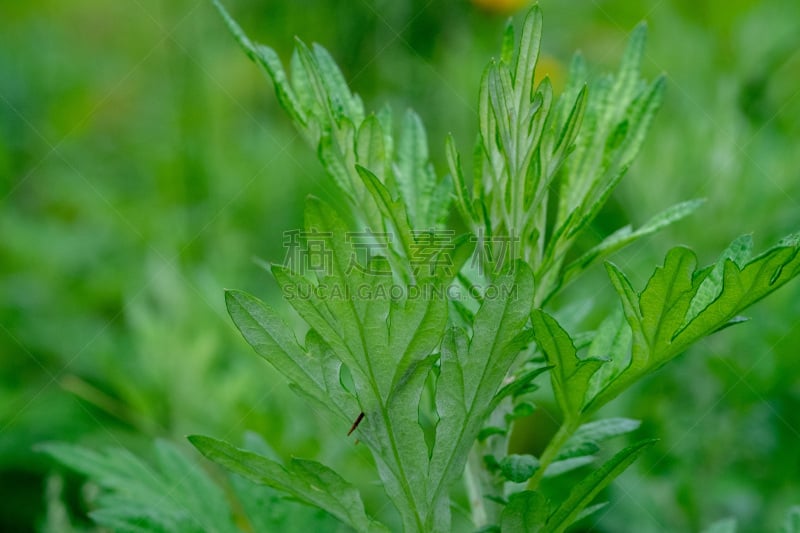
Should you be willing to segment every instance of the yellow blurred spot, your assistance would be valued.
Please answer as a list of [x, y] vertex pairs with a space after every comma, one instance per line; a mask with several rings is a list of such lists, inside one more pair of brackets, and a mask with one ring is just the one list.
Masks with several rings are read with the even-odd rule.
[[472, 0], [472, 3], [479, 8], [492, 13], [507, 15], [515, 12], [532, 4], [532, 0]]
[[557, 93], [562, 90], [566, 82], [566, 70], [564, 65], [555, 58], [548, 55], [542, 54], [539, 58], [535, 73], [534, 80], [537, 85], [545, 77], [549, 77], [554, 89]]

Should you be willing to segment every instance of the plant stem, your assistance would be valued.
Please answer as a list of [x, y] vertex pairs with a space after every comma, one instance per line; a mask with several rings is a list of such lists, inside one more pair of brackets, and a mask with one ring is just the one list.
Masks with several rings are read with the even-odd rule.
[[554, 461], [557, 457], [559, 451], [576, 430], [579, 424], [575, 421], [564, 421], [545, 449], [540, 458], [539, 467], [527, 483], [527, 490], [536, 490], [538, 487], [547, 469]]

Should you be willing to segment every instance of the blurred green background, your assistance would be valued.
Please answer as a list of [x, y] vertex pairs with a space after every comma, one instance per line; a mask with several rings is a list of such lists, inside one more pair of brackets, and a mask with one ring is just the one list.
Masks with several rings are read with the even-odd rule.
[[[311, 149], [303, 144], [280, 109], [269, 84], [239, 50], [207, 0], [30, 0], [1, 4], [0, 23], [0, 531], [53, 530], [47, 516], [61, 500], [86, 528], [79, 478], [55, 468], [34, 446], [53, 439], [96, 446], [119, 445], [146, 456], [155, 436], [182, 443], [187, 433], [205, 433], [237, 441], [246, 429], [262, 433], [280, 454], [319, 458], [350, 472], [370, 469], [367, 452], [343, 438], [342, 429], [309, 411], [274, 371], [255, 357], [235, 332], [223, 308], [222, 289], [235, 286], [274, 301], [279, 292], [257, 260], [282, 260], [282, 231], [300, 226], [303, 196], [331, 190]], [[697, 215], [615, 257], [642, 284], [670, 245], [687, 244], [707, 263], [734, 237], [751, 231], [762, 248], [800, 227], [800, 4], [795, 0], [612, 0], [568, 1], [542, 0], [545, 22], [543, 71], [560, 87], [571, 52], [580, 48], [598, 74], [616, 67], [628, 32], [643, 18], [651, 25], [645, 73], [669, 75], [668, 97], [642, 154], [594, 229], [605, 233], [624, 222], [638, 223], [675, 202], [701, 196], [709, 201]], [[610, 489], [614, 506], [589, 527], [595, 531], [696, 531], [718, 519], [735, 515], [743, 532], [774, 529], [788, 505], [800, 503], [800, 289], [797, 282], [754, 308], [752, 322], [711, 337], [607, 409], [644, 420], [643, 430], [663, 440]], [[484, 64], [498, 52], [505, 15], [463, 0], [228, 0], [227, 5], [246, 30], [288, 59], [294, 34], [327, 47], [369, 107], [416, 108], [427, 124], [436, 168], [444, 174], [442, 139], [451, 130], [466, 151], [474, 140], [478, 80]], [[584, 325], [589, 327], [616, 302], [600, 267], [561, 297], [560, 306], [590, 294], [599, 305]]]

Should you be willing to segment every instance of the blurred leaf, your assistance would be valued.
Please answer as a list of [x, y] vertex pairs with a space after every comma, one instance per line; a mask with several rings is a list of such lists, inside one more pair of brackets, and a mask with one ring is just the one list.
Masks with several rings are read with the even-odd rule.
[[548, 507], [547, 501], [541, 494], [531, 491], [523, 491], [511, 495], [501, 515], [501, 533], [533, 533], [539, 531], [544, 525], [547, 519]]
[[702, 533], [736, 533], [737, 529], [737, 521], [733, 518], [727, 518], [715, 522], [703, 530]]
[[156, 444], [157, 468], [153, 468], [123, 448], [111, 448], [99, 453], [79, 446], [57, 443], [42, 445], [40, 449], [64, 465], [89, 477], [104, 490], [97, 501], [98, 509], [91, 513], [92, 518], [100, 525], [123, 531], [160, 531], [172, 533], [198, 533], [208, 531], [231, 532], [239, 531], [235, 525], [223, 490], [214, 483], [203, 470], [190, 461], [171, 444], [159, 440]]
[[706, 200], [692, 200], [675, 205], [656, 215], [637, 230], [633, 231], [629, 225], [618, 230], [564, 268], [563, 284], [567, 284], [572, 279], [597, 261], [602, 259], [642, 237], [649, 235], [689, 215], [703, 205]]
[[203, 455], [232, 471], [254, 482], [266, 485], [290, 494], [302, 501], [323, 509], [343, 522], [360, 531], [387, 531], [385, 527], [369, 518], [366, 514], [358, 491], [327, 467], [313, 461], [293, 459], [287, 467], [252, 452], [236, 448], [222, 441], [202, 436], [192, 436], [188, 439]]
[[800, 533], [800, 505], [794, 506], [789, 509], [784, 520], [784, 524], [782, 529], [782, 533]]
[[633, 445], [619, 452], [601, 467], [591, 473], [574, 487], [568, 496], [550, 516], [547, 521], [546, 532], [560, 533], [576, 520], [582, 510], [588, 506], [597, 494], [601, 491], [635, 461], [638, 456], [649, 446], [653, 445], [656, 440], [646, 440]]
[[513, 454], [503, 458], [500, 462], [500, 471], [505, 478], [515, 483], [521, 483], [527, 481], [533, 474], [540, 464], [537, 459], [530, 455], [521, 455]]

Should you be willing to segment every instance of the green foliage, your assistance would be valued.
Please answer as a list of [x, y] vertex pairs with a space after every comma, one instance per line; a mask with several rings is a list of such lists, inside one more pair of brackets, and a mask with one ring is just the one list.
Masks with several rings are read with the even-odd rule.
[[[650, 84], [641, 79], [639, 68], [644, 50], [645, 28], [642, 24], [633, 32], [617, 75], [603, 79], [589, 90], [586, 84], [586, 67], [581, 56], [576, 56], [570, 68], [568, 86], [556, 101], [548, 77], [534, 87], [534, 73], [538, 61], [542, 29], [542, 16], [537, 6], [528, 13], [523, 26], [521, 41], [514, 62], [507, 50], [500, 62], [490, 64], [483, 76], [479, 97], [480, 135], [473, 186], [474, 194], [470, 195], [452, 139], [447, 142], [448, 160], [455, 183], [457, 206], [466, 223], [476, 232], [485, 230], [488, 236], [505, 236], [519, 241], [525, 259], [536, 274], [536, 307], [545, 303], [562, 287], [596, 261], [632, 242], [688, 215], [701, 205], [699, 201], [684, 202], [664, 211], [635, 231], [629, 226], [621, 228], [579, 258], [564, 264], [578, 236], [589, 227], [639, 152], [654, 115], [660, 106], [664, 87], [663, 77]], [[510, 25], [504, 43], [513, 42], [513, 29]], [[557, 203], [548, 199], [556, 191]]]
[[[594, 498], [653, 441], [644, 441], [621, 451], [574, 486], [562, 502], [553, 502], [536, 491], [544, 477], [559, 475], [592, 462], [602, 440], [637, 429], [639, 423], [622, 419], [588, 422], [588, 414], [704, 336], [725, 327], [737, 313], [798, 274], [795, 238], [746, 264], [747, 243], [734, 244], [717, 266], [694, 273], [694, 254], [676, 247], [639, 296], [615, 266], [608, 269], [621, 296], [628, 326], [617, 317], [609, 319], [589, 343], [590, 356], [579, 358], [576, 344], [554, 318], [540, 309], [561, 287], [600, 258], [693, 212], [702, 202], [685, 202], [663, 212], [637, 230], [623, 227], [565, 267], [566, 258], [578, 235], [592, 222], [638, 153], [663, 95], [663, 77], [648, 85], [639, 75], [645, 36], [644, 25], [633, 33], [618, 73], [588, 91], [581, 57], [574, 59], [567, 89], [555, 103], [549, 79], [533, 84], [541, 38], [541, 12], [536, 6], [526, 16], [518, 49], [512, 54], [513, 29], [507, 29], [501, 61], [488, 65], [479, 94], [480, 134], [471, 194], [451, 137], [446, 145], [457, 207], [467, 225], [478, 234], [478, 249], [488, 243], [498, 267], [497, 237], [521, 244], [522, 260], [483, 278], [501, 289], [502, 298], [479, 297], [477, 313], [460, 313], [468, 328], [449, 326], [444, 298], [400, 299], [322, 297], [320, 288], [337, 287], [347, 295], [365, 283], [374, 288], [398, 279], [443, 289], [455, 274], [420, 279], [411, 267], [413, 228], [432, 226], [443, 219], [447, 182], [437, 185], [421, 120], [409, 111], [397, 142], [393, 140], [388, 112], [366, 120], [360, 98], [351, 94], [329, 55], [316, 45], [312, 52], [299, 40], [292, 61], [291, 85], [274, 51], [251, 42], [217, 3], [242, 48], [270, 75], [282, 104], [317, 151], [330, 176], [349, 199], [354, 219], [397, 234], [397, 243], [374, 262], [392, 265], [395, 276], [381, 279], [348, 269], [348, 218], [313, 197], [306, 204], [306, 230], [331, 232], [332, 269], [311, 279], [277, 266], [271, 269], [285, 293], [302, 286], [311, 297], [288, 300], [310, 328], [301, 346], [273, 310], [245, 293], [227, 293], [230, 316], [253, 347], [289, 379], [294, 390], [343, 421], [357, 419], [352, 428], [374, 457], [386, 493], [398, 512], [404, 531], [447, 531], [451, 528], [450, 493], [467, 465], [471, 450], [505, 438], [509, 430], [486, 423], [499, 411], [509, 423], [530, 411], [524, 401], [509, 409], [505, 387], [526, 387], [537, 374], [549, 369], [554, 395], [564, 417], [561, 427], [539, 459], [531, 455], [485, 456], [486, 473], [478, 476], [478, 489], [506, 507], [499, 513], [483, 510], [474, 525], [521, 531], [562, 531], [589, 511]], [[359, 531], [381, 526], [367, 516], [356, 491], [330, 469], [316, 463], [295, 461], [288, 467], [212, 439], [194, 436], [193, 443], [208, 457], [260, 483], [275, 487], [322, 508]], [[532, 339], [547, 361], [522, 373], [515, 363]], [[426, 388], [433, 397], [434, 432], [427, 438], [419, 420]], [[529, 491], [509, 493], [506, 501], [492, 472], [515, 483], [527, 482]], [[629, 365], [621, 364], [628, 339], [632, 345]], [[474, 273], [459, 273], [459, 280], [470, 286]], [[547, 197], [559, 182], [556, 202]], [[344, 371], [352, 378], [352, 388], [345, 386]], [[345, 502], [331, 496], [346, 493]]]
[[[602, 258], [693, 213], [702, 201], [679, 202], [635, 229], [625, 225], [584, 251], [578, 245], [636, 158], [663, 98], [665, 78], [649, 82], [640, 75], [646, 31], [642, 24], [633, 32], [617, 73], [590, 84], [582, 57], [574, 58], [564, 93], [556, 97], [548, 77], [536, 83], [543, 20], [538, 6], [527, 13], [517, 45], [512, 24], [506, 29], [500, 59], [485, 68], [478, 97], [478, 132], [472, 182], [467, 179], [452, 135], [444, 145], [451, 176], [438, 177], [432, 163], [426, 131], [418, 114], [406, 111], [396, 133], [390, 109], [369, 115], [326, 49], [297, 40], [287, 71], [275, 50], [251, 41], [216, 0], [217, 7], [244, 52], [266, 72], [295, 127], [316, 152], [329, 179], [344, 200], [309, 197], [305, 205], [305, 232], [326, 234], [330, 263], [324, 272], [305, 273], [274, 264], [270, 269], [287, 302], [300, 318], [300, 336], [278, 310], [241, 290], [226, 292], [227, 311], [247, 343], [288, 380], [291, 389], [345, 432], [348, 427], [371, 455], [383, 493], [367, 499], [357, 484], [320, 462], [304, 459], [280, 460], [263, 450], [242, 449], [212, 437], [194, 436], [189, 440], [203, 455], [241, 477], [231, 478], [235, 503], [209, 476], [167, 444], [158, 443], [156, 470], [121, 449], [100, 453], [64, 445], [50, 445], [44, 450], [64, 464], [89, 476], [105, 490], [92, 517], [101, 525], [122, 530], [236, 531], [244, 519], [256, 530], [307, 527], [444, 532], [455, 529], [460, 480], [466, 481], [473, 527], [487, 531], [560, 532], [605, 506], [596, 500], [655, 440], [644, 440], [623, 449], [592, 470], [607, 440], [638, 430], [639, 421], [622, 418], [591, 419], [598, 409], [708, 335], [742, 321], [739, 313], [800, 274], [799, 237], [792, 236], [752, 260], [750, 237], [737, 239], [715, 264], [697, 271], [695, 254], [683, 246], [672, 249], [640, 293], [612, 263], [606, 267], [622, 302], [622, 312], [611, 313], [595, 332], [573, 336], [544, 308], [569, 283]], [[508, 437], [540, 400], [535, 379], [549, 371], [553, 397], [560, 412], [559, 429], [540, 453], [509, 454]], [[451, 201], [472, 234], [457, 239], [451, 252], [439, 251], [449, 266], [426, 272], [415, 267], [415, 252], [425, 235], [445, 226]], [[366, 265], [386, 276], [354, 269], [350, 233], [366, 227], [393, 236], [386, 248]], [[278, 492], [322, 511], [314, 519], [294, 517], [276, 523], [257, 509], [260, 497], [279, 507]], [[386, 296], [395, 284], [424, 291], [426, 297]], [[488, 250], [491, 272], [468, 263], [471, 254]], [[571, 490], [564, 495], [547, 484], [558, 476], [569, 476]], [[467, 290], [472, 298], [461, 302], [447, 291], [453, 287]], [[502, 261], [508, 243], [517, 244], [518, 256]], [[400, 522], [383, 509], [391, 504]], [[266, 487], [260, 494], [250, 482]]]
[[[173, 445], [165, 441], [157, 441], [155, 448], [155, 462], [153, 467], [123, 448], [111, 448], [101, 451], [92, 451], [82, 447], [63, 444], [44, 444], [39, 448], [64, 465], [89, 477], [100, 490], [90, 503], [97, 509], [89, 514], [100, 525], [115, 531], [132, 533], [136, 532], [191, 533], [207, 532], [278, 531], [284, 528], [313, 527], [335, 530], [337, 522], [325, 513], [311, 512], [302, 506], [284, 499], [282, 495], [266, 487], [255, 485], [236, 475], [230, 475], [228, 487], [223, 487], [199, 466], [186, 458], [184, 454]], [[251, 436], [251, 445], [263, 447], [263, 443]]]
[[742, 322], [741, 312], [800, 274], [800, 247], [797, 235], [792, 235], [756, 257], [750, 259], [752, 244], [749, 235], [738, 239], [723, 253], [716, 264], [697, 270], [697, 261], [693, 251], [679, 246], [668, 253], [663, 266], [656, 269], [642, 292], [637, 294], [623, 273], [611, 263], [607, 265], [609, 275], [622, 300], [625, 316], [633, 334], [629, 363], [593, 400], [593, 410], [612, 399], [628, 386], [642, 376], [662, 366], [698, 340], [729, 326]]
[[357, 490], [328, 468], [316, 462], [298, 459], [293, 459], [288, 467], [284, 467], [280, 464], [255, 453], [235, 448], [228, 444], [208, 437], [196, 436], [189, 439], [204, 455], [232, 471], [256, 483], [270, 486], [293, 496], [299, 500], [324, 510], [358, 531], [385, 531], [385, 529], [376, 525], [366, 516], [362, 502]]
[[366, 115], [361, 99], [350, 91], [341, 72], [327, 51], [316, 43], [310, 48], [298, 38], [288, 74], [275, 51], [267, 46], [251, 42], [218, 1], [214, 2], [239, 43], [251, 59], [263, 68], [274, 84], [277, 98], [292, 118], [296, 127], [310, 145], [315, 149], [327, 173], [346, 198], [356, 219], [376, 229], [384, 226], [388, 219], [379, 217], [370, 198], [373, 193], [363, 181], [358, 167], [369, 169], [392, 195], [400, 198], [408, 212], [408, 221], [412, 227], [420, 229], [432, 228], [441, 224], [448, 213], [450, 184], [448, 179], [438, 179], [429, 158], [426, 133], [420, 117], [410, 109], [402, 119], [399, 137], [395, 140], [392, 129], [393, 123], [391, 112], [386, 108], [376, 114]]

